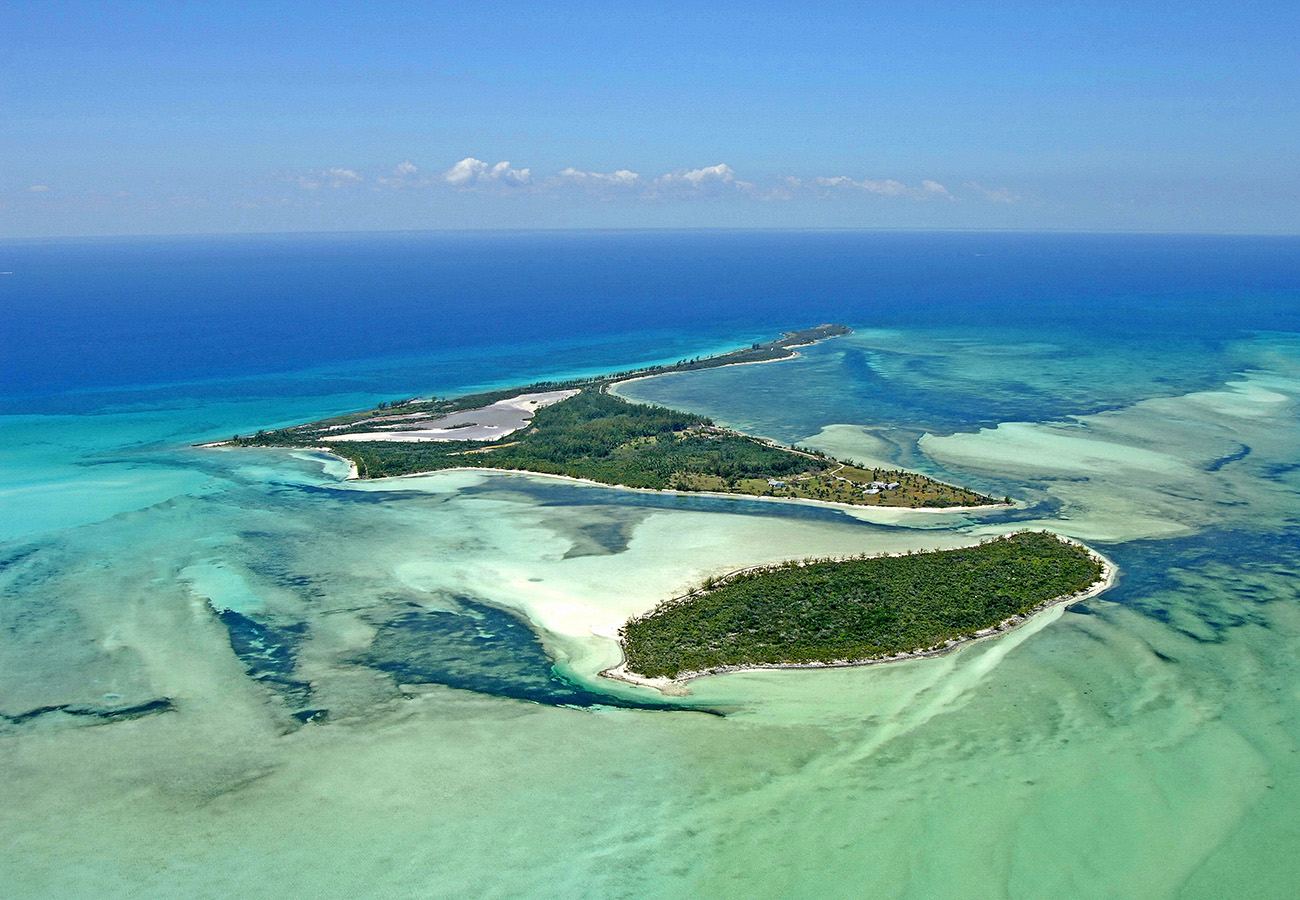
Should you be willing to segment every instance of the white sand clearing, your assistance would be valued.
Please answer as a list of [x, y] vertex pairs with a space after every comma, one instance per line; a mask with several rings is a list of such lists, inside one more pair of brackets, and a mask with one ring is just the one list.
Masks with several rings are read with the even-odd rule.
[[554, 404], [577, 394], [577, 390], [554, 391], [524, 394], [477, 409], [460, 411], [424, 423], [425, 427], [396, 430], [353, 433], [331, 437], [330, 441], [379, 441], [402, 442], [447, 441], [494, 441], [513, 433], [529, 423], [537, 409]]

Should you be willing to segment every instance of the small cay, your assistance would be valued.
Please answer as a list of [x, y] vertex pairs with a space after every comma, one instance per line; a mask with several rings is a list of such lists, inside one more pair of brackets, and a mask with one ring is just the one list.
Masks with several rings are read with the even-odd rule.
[[1110, 586], [1114, 567], [1091, 549], [1047, 532], [1018, 532], [965, 548], [880, 557], [806, 560], [741, 570], [714, 580], [627, 622], [619, 632], [626, 661], [603, 675], [660, 687], [706, 674], [749, 668], [861, 665], [944, 653], [963, 643], [1012, 629], [1048, 607], [1093, 596]]

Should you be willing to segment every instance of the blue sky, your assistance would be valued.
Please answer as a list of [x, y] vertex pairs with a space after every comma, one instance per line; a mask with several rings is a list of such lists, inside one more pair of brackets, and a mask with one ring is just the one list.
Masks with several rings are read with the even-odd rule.
[[516, 227], [791, 227], [984, 228], [1295, 233], [1300, 221], [1300, 4], [1225, 3], [760, 3], [105, 3], [0, 1], [0, 236]]

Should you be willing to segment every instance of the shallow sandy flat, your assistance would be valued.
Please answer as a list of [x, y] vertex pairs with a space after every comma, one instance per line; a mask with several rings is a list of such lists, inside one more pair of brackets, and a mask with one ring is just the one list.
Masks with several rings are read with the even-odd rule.
[[329, 441], [375, 441], [408, 442], [471, 440], [476, 441], [495, 441], [525, 426], [532, 418], [537, 409], [554, 404], [577, 394], [577, 390], [554, 391], [524, 394], [477, 409], [460, 411], [441, 418], [429, 420], [426, 428], [355, 433], [331, 437]]

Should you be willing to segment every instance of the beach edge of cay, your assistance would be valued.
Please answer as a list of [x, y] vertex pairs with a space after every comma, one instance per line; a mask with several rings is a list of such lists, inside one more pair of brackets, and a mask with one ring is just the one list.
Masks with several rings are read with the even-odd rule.
[[[967, 645], [1001, 636], [1021, 628], [1048, 610], [1060, 606], [1068, 606], [1099, 596], [1117, 584], [1120, 569], [1112, 560], [1082, 542], [1048, 531], [1058, 539], [1082, 548], [1101, 566], [1101, 577], [1085, 590], [1048, 599], [1025, 614], [1014, 616], [978, 632], [973, 637], [963, 636], [947, 640], [942, 647], [904, 652], [863, 659], [850, 659], [819, 662], [771, 663], [720, 666], [703, 670], [683, 672], [674, 677], [647, 677], [628, 670], [626, 659], [597, 673], [600, 677], [640, 687], [648, 687], [668, 696], [682, 696], [688, 693], [690, 681], [708, 676], [767, 670], [806, 670], [865, 667], [947, 655]], [[593, 634], [616, 641], [622, 650], [620, 631], [631, 617], [618, 625], [592, 629]], [[737, 570], [727, 575], [767, 567], [759, 566]]]

